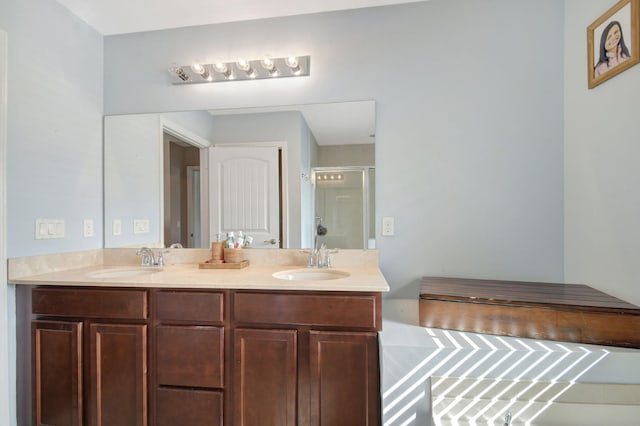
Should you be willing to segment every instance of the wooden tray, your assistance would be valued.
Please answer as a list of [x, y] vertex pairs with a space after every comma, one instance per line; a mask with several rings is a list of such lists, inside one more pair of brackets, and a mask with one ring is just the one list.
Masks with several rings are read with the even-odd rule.
[[249, 260], [244, 260], [238, 263], [211, 263], [210, 261], [206, 261], [198, 264], [200, 269], [241, 269], [249, 266]]

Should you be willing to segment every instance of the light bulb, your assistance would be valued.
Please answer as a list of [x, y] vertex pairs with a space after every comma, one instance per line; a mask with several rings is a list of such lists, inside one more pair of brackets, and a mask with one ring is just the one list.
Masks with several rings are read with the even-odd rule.
[[228, 70], [228, 68], [226, 64], [221, 62], [218, 62], [214, 64], [214, 66], [215, 70], [220, 73], [226, 73]]
[[238, 68], [243, 71], [249, 71], [251, 68], [251, 66], [249, 62], [243, 59], [242, 59], [237, 62], [237, 64]]
[[293, 69], [294, 68], [298, 67], [298, 61], [297, 57], [293, 56], [288, 56], [285, 61], [287, 65], [288, 66]]
[[195, 73], [201, 75], [203, 75], [205, 72], [205, 68], [202, 64], [196, 63], [195, 63], [191, 65], [191, 70]]
[[242, 71], [244, 71], [249, 78], [255, 78], [256, 75], [255, 72], [248, 61], [241, 59], [236, 63], [238, 68]]
[[294, 75], [298, 75], [301, 71], [301, 68], [298, 61], [298, 58], [294, 56], [290, 56], [285, 59], [285, 64], [289, 67]]
[[275, 63], [274, 62], [271, 58], [267, 57], [266, 57], [260, 62], [262, 62], [262, 66], [268, 71], [272, 71], [275, 67]]

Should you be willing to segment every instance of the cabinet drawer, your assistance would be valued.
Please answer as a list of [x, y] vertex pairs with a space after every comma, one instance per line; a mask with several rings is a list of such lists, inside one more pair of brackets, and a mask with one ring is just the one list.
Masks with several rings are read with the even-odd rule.
[[223, 425], [223, 397], [221, 392], [198, 390], [175, 389], [159, 388], [156, 393], [156, 419], [155, 424], [158, 426], [219, 426]]
[[47, 315], [69, 317], [131, 319], [146, 319], [148, 310], [147, 291], [143, 290], [87, 289], [52, 288], [34, 288], [32, 294], [32, 313], [38, 315]]
[[224, 294], [220, 293], [167, 291], [160, 291], [155, 294], [155, 311], [158, 319], [164, 321], [186, 321], [200, 323], [221, 323], [223, 319]]
[[234, 319], [239, 322], [250, 324], [263, 324], [324, 326], [344, 328], [359, 328], [375, 330], [381, 330], [381, 311], [380, 306], [381, 300], [379, 294], [351, 295], [340, 294], [336, 295], [296, 294], [236, 293], [234, 299]]
[[202, 326], [157, 326], [156, 331], [156, 353], [157, 381], [158, 385], [212, 388], [223, 388], [224, 356], [224, 331], [222, 327]]

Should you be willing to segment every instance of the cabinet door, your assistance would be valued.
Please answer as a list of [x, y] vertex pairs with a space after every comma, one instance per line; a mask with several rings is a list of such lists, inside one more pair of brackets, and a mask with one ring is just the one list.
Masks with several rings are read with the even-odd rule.
[[233, 423], [237, 426], [296, 426], [297, 350], [297, 330], [277, 330], [235, 329], [234, 334], [234, 393]]
[[111, 425], [126, 426], [147, 426], [147, 374], [146, 325], [94, 324], [90, 324], [90, 347], [89, 424], [97, 426], [107, 426]]
[[311, 331], [310, 336], [310, 390], [311, 426], [373, 426], [379, 424], [380, 410], [378, 352], [377, 333], [344, 333]]
[[78, 426], [82, 425], [82, 322], [42, 321], [32, 321], [32, 336], [35, 425]]
[[156, 413], [155, 426], [223, 426], [223, 392], [193, 389], [163, 388], [156, 389]]

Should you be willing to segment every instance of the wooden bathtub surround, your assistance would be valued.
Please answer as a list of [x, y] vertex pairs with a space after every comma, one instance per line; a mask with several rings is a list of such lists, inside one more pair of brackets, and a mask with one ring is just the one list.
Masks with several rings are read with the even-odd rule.
[[585, 285], [431, 277], [424, 277], [419, 299], [419, 322], [421, 326], [500, 335], [539, 339], [635, 348], [640, 348], [640, 308]]

